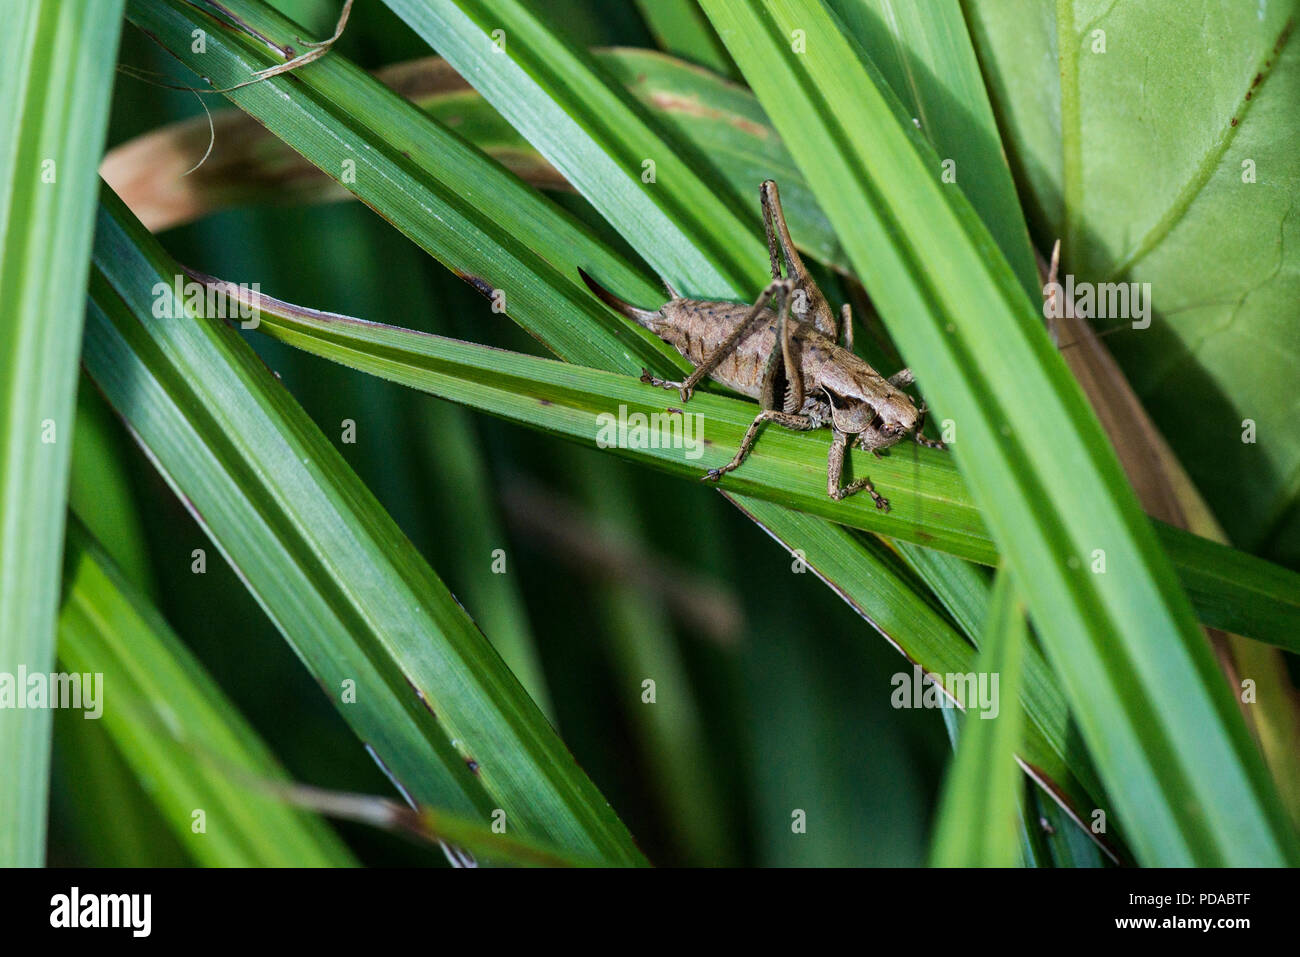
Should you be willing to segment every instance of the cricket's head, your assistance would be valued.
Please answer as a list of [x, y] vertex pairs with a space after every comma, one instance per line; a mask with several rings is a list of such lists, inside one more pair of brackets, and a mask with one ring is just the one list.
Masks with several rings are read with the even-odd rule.
[[918, 410], [909, 397], [900, 390], [893, 389], [888, 402], [880, 406], [877, 410], [881, 423], [873, 427], [886, 436], [901, 438], [912, 431], [917, 427], [919, 415]]
[[874, 442], [882, 438], [898, 441], [917, 426], [918, 412], [909, 399], [903, 394], [901, 402], [894, 401], [874, 402], [860, 398], [837, 395], [823, 387], [823, 391], [828, 397], [832, 420], [836, 429], [849, 434], [871, 434]]

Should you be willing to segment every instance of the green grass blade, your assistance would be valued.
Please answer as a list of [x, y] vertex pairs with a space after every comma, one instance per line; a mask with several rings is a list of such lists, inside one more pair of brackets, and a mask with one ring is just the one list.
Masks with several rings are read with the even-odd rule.
[[417, 412], [419, 454], [438, 483], [429, 499], [437, 501], [439, 519], [448, 541], [455, 542], [462, 586], [454, 588], [501, 656], [548, 718], [554, 721], [554, 713], [544, 673], [519, 587], [513, 576], [494, 574], [488, 557], [507, 540], [493, 497], [492, 477], [468, 411], [441, 403], [426, 403]]
[[80, 517], [90, 535], [94, 538], [127, 580], [143, 594], [152, 599], [156, 597], [156, 587], [149, 561], [149, 549], [143, 526], [141, 502], [133, 492], [125, 465], [125, 450], [120, 441], [122, 432], [114, 415], [88, 378], [83, 373], [78, 387], [76, 429], [67, 506]]
[[[209, 866], [347, 866], [355, 862], [338, 837], [320, 819], [256, 793], [238, 779], [239, 774], [285, 780], [270, 751], [153, 608], [126, 581], [80, 523], [74, 521], [68, 526], [67, 591], [59, 624], [59, 659], [69, 672], [102, 676], [102, 721], [115, 743], [164, 815], [176, 837], [197, 862]], [[193, 811], [204, 811], [204, 831], [195, 832]]]
[[[86, 721], [79, 710], [61, 709], [55, 712], [51, 775], [50, 832], [55, 838], [50, 847], [49, 863], [58, 866], [66, 862], [88, 867], [191, 867], [192, 860], [172, 834], [155, 801], [146, 792], [131, 767], [120, 754], [103, 721]], [[104, 827], [104, 821], [112, 821], [112, 827]]]
[[1087, 831], [1074, 826], [1061, 809], [1037, 792], [1030, 792], [1025, 804], [1024, 815], [1027, 843], [1038, 867], [1098, 868], [1105, 866], [1106, 862], [1096, 844], [1090, 840]]
[[860, 44], [916, 120], [919, 127], [945, 161], [952, 160], [948, 175], [967, 197], [1030, 294], [1041, 289], [1033, 249], [975, 53], [960, 6], [950, 0], [829, 0], [828, 5], [841, 19], [848, 34]]
[[1049, 242], [1061, 236], [1063, 225], [1060, 71], [1058, 60], [1055, 4], [1038, 0], [1000, 0], [996, 3], [961, 0], [970, 36], [978, 51], [990, 98], [997, 114], [1008, 159], [1017, 183], [1021, 186], [1021, 198], [1033, 235]]
[[709, 166], [688, 144], [666, 137], [647, 110], [608, 76], [588, 54], [549, 28], [528, 6], [515, 0], [384, 0], [394, 11], [450, 63], [582, 194], [589, 199], [657, 273], [683, 292], [704, 297], [732, 297], [738, 289], [761, 288], [766, 275], [767, 252], [752, 228], [747, 198], [733, 195], [719, 176], [706, 183]]
[[[407, 792], [419, 802], [485, 821], [500, 807], [511, 830], [612, 865], [643, 861], [627, 832], [477, 628], [340, 456], [233, 329], [218, 321], [195, 321], [192, 304], [173, 299], [171, 267], [153, 239], [110, 192], [105, 194], [97, 233], [85, 362], [92, 377], [135, 432], [138, 439], [360, 737]], [[154, 317], [159, 304], [176, 309], [178, 319]]]
[[372, 795], [333, 791], [302, 785], [281, 785], [261, 779], [258, 785], [288, 803], [335, 817], [389, 830], [412, 839], [435, 845], [449, 844], [475, 857], [479, 863], [506, 864], [527, 867], [591, 867], [600, 865], [591, 859], [558, 853], [553, 847], [497, 833], [488, 825], [424, 806], [412, 807], [408, 804]]
[[[969, 642], [982, 649], [982, 629], [988, 618], [992, 581], [981, 569], [956, 557], [906, 542], [895, 541], [900, 557], [930, 588]], [[1029, 737], [1041, 732], [1094, 795], [1103, 794], [1090, 758], [1086, 754], [1070, 716], [1064, 694], [1037, 645], [1032, 642], [1025, 647], [1021, 693], [1028, 722], [1023, 733]], [[1022, 817], [1021, 833], [1028, 861], [1038, 866], [1065, 846], [1076, 847], [1080, 842], [1091, 850], [1082, 853], [1092, 867], [1099, 853], [1091, 828], [1092, 814], [1070, 816], [1046, 794], [1035, 791]], [[1050, 827], [1069, 832], [1050, 841], [1040, 826], [1040, 818], [1047, 818]], [[1041, 781], [1042, 768], [1027, 768], [1034, 779]], [[1024, 752], [1020, 752], [1022, 765], [1028, 764]], [[949, 721], [950, 735], [955, 734], [955, 725]], [[1112, 832], [1112, 841], [1119, 841]]]
[[[98, 164], [104, 141], [122, 8], [121, 0], [90, 4], [40, 0], [7, 8], [0, 36], [0, 228], [0, 287], [5, 345], [0, 361], [0, 674], [49, 672], [53, 665], [60, 561], [72, 439], [78, 351], [82, 328], [82, 310], [66, 304], [64, 292], [82, 287], [88, 269]], [[44, 860], [51, 723], [49, 710], [6, 708], [0, 715], [0, 866], [36, 866]]]
[[[230, 99], [280, 136], [317, 167], [335, 177], [420, 246], [465, 278], [489, 299], [497, 290], [506, 315], [530, 317], [531, 329], [562, 357], [599, 355], [603, 364], [633, 372], [646, 364], [667, 368], [682, 367], [676, 352], [644, 330], [620, 320], [592, 298], [576, 274], [579, 266], [598, 273], [626, 294], [648, 299], [662, 295], [661, 287], [598, 241], [591, 231], [446, 128], [434, 122], [363, 71], [333, 53], [300, 72], [247, 86], [228, 94]], [[156, 37], [181, 60], [223, 88], [239, 83], [273, 62], [264, 48], [180, 0], [129, 0], [127, 18]], [[289, 39], [301, 30], [263, 4], [242, 0], [226, 5], [261, 30]], [[193, 53], [191, 31], [206, 31], [206, 53]], [[499, 315], [485, 307], [484, 315], [496, 321]], [[545, 242], [529, 242], [541, 233]]]
[[[153, 130], [110, 151], [100, 172], [151, 230], [160, 231], [230, 206], [322, 202], [352, 198], [352, 193], [267, 130], [253, 116], [234, 110], [212, 111], [217, 137], [213, 144], [206, 114]], [[748, 197], [765, 177], [781, 183], [783, 203], [794, 240], [805, 253], [843, 272], [850, 268], [832, 228], [752, 93], [715, 75], [650, 50], [617, 48], [592, 52], [597, 62], [628, 89], [665, 128], [705, 152], [735, 194]], [[438, 57], [426, 57], [377, 70], [374, 77], [403, 96], [526, 181], [543, 189], [567, 185], [558, 172]], [[197, 171], [184, 175], [212, 145], [210, 156]], [[272, 124], [282, 135], [292, 139], [297, 130]], [[370, 192], [359, 182], [348, 186], [364, 197]]]
[[[996, 577], [983, 634], [985, 639], [973, 673], [993, 692], [994, 709], [981, 711], [968, 707], [961, 721], [956, 753], [943, 788], [931, 856], [931, 865], [946, 867], [1010, 867], [1018, 863], [1020, 852], [1017, 820], [1022, 786], [1013, 759], [1020, 746], [1021, 712], [1007, 705], [1019, 693], [1023, 654], [1029, 640], [1025, 606], [1017, 600], [1010, 575], [1002, 570]], [[999, 681], [995, 689], [991, 684], [995, 675]]]
[[[1194, 621], [1191, 609], [1092, 412], [1045, 335], [1036, 309], [964, 197], [939, 182], [940, 162], [873, 68], [861, 60], [821, 4], [810, 0], [776, 0], [765, 4], [704, 1], [706, 11], [818, 193], [884, 320], [928, 392], [960, 424], [955, 456], [1027, 600], [1049, 658], [1061, 676], [1075, 716], [1142, 862], [1150, 864], [1278, 864], [1299, 859], [1295, 840], [1260, 759]], [[794, 29], [804, 31], [811, 51], [800, 55], [790, 44]], [[1100, 548], [1110, 567], [1108, 575], [1089, 570]]]
[[[316, 355], [517, 422], [591, 445], [614, 437], [615, 409], [645, 416], [652, 448], [609, 448], [611, 452], [696, 480], [709, 464], [727, 461], [753, 416], [751, 403], [716, 395], [696, 394], [689, 407], [705, 450], [699, 457], [683, 444], [682, 426], [666, 413], [662, 394], [630, 377], [298, 307], [261, 294], [259, 331]], [[825, 494], [826, 435], [768, 430], [745, 468], [726, 475], [721, 486], [815, 514], [848, 526], [873, 531], [987, 565], [995, 565], [998, 553], [950, 456], [924, 449], [870, 460], [871, 476], [892, 503], [887, 514], [855, 496], [835, 504]], [[1181, 575], [1208, 615], [1228, 622], [1231, 630], [1295, 650], [1300, 649], [1300, 575], [1181, 530], [1153, 522]], [[858, 469], [869, 468], [866, 454], [850, 453]]]
[[725, 48], [717, 36], [695, 0], [635, 0], [636, 5], [659, 46], [668, 52], [723, 75], [736, 76], [736, 71]]
[[[678, 644], [668, 610], [660, 600], [635, 581], [613, 583], [596, 594], [595, 610], [610, 641], [606, 652], [619, 687], [618, 700], [626, 703], [626, 720], [633, 726], [640, 757], [650, 768], [662, 817], [675, 823], [677, 849], [691, 865], [714, 866], [725, 863], [735, 838], [717, 823], [726, 818], [726, 808], [710, 758], [710, 729], [692, 687], [691, 672]], [[633, 549], [644, 546], [635, 492], [619, 480], [623, 476], [611, 459], [600, 460], [604, 468], [593, 468], [584, 460], [578, 479], [586, 513], [603, 533]], [[653, 677], [658, 692], [653, 708], [645, 706], [642, 681]]]
[[959, 560], [945, 553], [908, 542], [896, 541], [899, 554], [912, 570], [924, 580], [968, 639], [978, 647], [980, 631], [985, 619], [990, 580], [984, 572], [970, 563]]

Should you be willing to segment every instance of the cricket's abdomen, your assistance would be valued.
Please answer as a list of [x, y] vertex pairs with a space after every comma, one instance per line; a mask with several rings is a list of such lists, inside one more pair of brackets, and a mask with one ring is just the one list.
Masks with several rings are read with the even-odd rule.
[[[675, 299], [665, 304], [660, 311], [662, 321], [651, 327], [656, 334], [674, 347], [695, 366], [699, 366], [718, 349], [752, 311], [753, 306], [714, 301]], [[717, 367], [709, 377], [737, 392], [755, 399], [759, 398], [766, 363], [776, 341], [777, 314], [765, 308], [753, 329]]]
[[[752, 306], [715, 301], [676, 299], [665, 304], [650, 323], [644, 323], [697, 367], [716, 351], [752, 312]], [[806, 323], [795, 322], [793, 337], [806, 395], [818, 394], [824, 379], [837, 394], [864, 397], [897, 392], [867, 364]], [[744, 395], [757, 399], [761, 397], [762, 383], [768, 360], [777, 344], [777, 315], [772, 309], [763, 309], [761, 320], [713, 372], [710, 378]]]

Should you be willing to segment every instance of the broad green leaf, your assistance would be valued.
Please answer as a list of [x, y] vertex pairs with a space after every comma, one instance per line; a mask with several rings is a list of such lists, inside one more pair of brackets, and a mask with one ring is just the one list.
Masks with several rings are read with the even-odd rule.
[[[809, 0], [777, 0], [764, 4], [704, 1], [706, 11], [817, 192], [883, 318], [928, 392], [958, 422], [957, 460], [1027, 600], [1050, 660], [1060, 676], [1083, 735], [1142, 863], [1280, 863], [1297, 860], [1296, 843], [1252, 740], [1220, 679], [1167, 559], [1140, 510], [1098, 423], [1043, 331], [1038, 312], [965, 199], [939, 181], [940, 162], [871, 65], [860, 59], [822, 6]], [[1110, 573], [1095, 573], [1086, 565], [1101, 548]], [[804, 30], [807, 54], [790, 38]]]
[[[118, 0], [92, 4], [34, 0], [6, 8], [4, 29], [0, 31], [0, 222], [0, 302], [4, 302], [4, 348], [0, 358], [0, 674], [49, 672], [54, 663], [54, 636], [82, 316], [61, 294], [83, 286], [88, 268], [98, 165], [107, 125], [109, 99], [123, 4]], [[51, 719], [49, 710], [4, 708], [0, 720], [0, 866], [38, 866], [44, 861]]]
[[[1300, 76], [1300, 46], [1292, 37], [1296, 3], [1229, 2], [1159, 3], [1102, 8], [1098, 3], [1064, 2], [1059, 5], [1058, 42], [1061, 51], [1065, 221], [1064, 264], [1082, 280], [1150, 283], [1153, 329], [1111, 339], [1137, 390], [1233, 540], [1300, 556], [1295, 506], [1300, 489], [1300, 398], [1293, 386], [1300, 377], [1300, 255], [1293, 212], [1300, 185], [1300, 156], [1294, 147], [1300, 124], [1295, 107]], [[1247, 420], [1254, 422], [1255, 442], [1246, 440]], [[1275, 540], [1289, 522], [1290, 543]], [[1146, 39], [1158, 31], [1163, 41], [1154, 46]], [[1091, 52], [1104, 37], [1106, 53]]]
[[[1020, 177], [1027, 185], [1025, 201], [1035, 207], [1038, 199], [1053, 206], [1052, 227], [1039, 226], [1044, 245], [1060, 233], [1061, 189], [1060, 75], [1056, 61], [1056, 12], [1047, 4], [1025, 9], [1017, 2], [972, 6], [967, 10], [986, 56], [1008, 134], [1010, 154], [1054, 157], [1037, 170], [1021, 165]], [[1217, 541], [1228, 542], [1162, 434], [1157, 429], [1105, 345], [1090, 332], [1089, 319], [1064, 317], [1049, 322], [1064, 356], [1097, 412], [1147, 513]], [[1210, 636], [1231, 683], [1248, 674], [1257, 686], [1258, 698], [1244, 713], [1270, 765], [1277, 786], [1294, 820], [1300, 808], [1300, 775], [1296, 734], [1300, 730], [1294, 693], [1290, 692], [1284, 661], [1275, 652], [1234, 637]], [[1181, 407], [1164, 420], [1178, 432], [1178, 418], [1202, 432], [1199, 422], [1182, 415]], [[1196, 251], [1212, 248], [1218, 237], [1206, 237]], [[1130, 371], [1142, 378], [1150, 374], [1129, 364]], [[1028, 45], [1023, 34], [1026, 23], [1032, 26]], [[1025, 57], [1026, 46], [1042, 55]], [[1090, 40], [1104, 42], [1104, 30]], [[1257, 361], [1272, 361], [1260, 350]], [[1122, 340], [1109, 340], [1124, 351]]]
[[[1011, 156], [1032, 157], [1038, 173], [1024, 182], [1046, 225], [1064, 236], [1062, 271], [1085, 283], [1149, 283], [1150, 329], [1128, 329], [1126, 317], [1095, 318], [1094, 325], [1125, 330], [1107, 340], [1133, 386], [1234, 542], [1294, 564], [1300, 556], [1300, 429], [1295, 428], [1300, 403], [1293, 385], [1300, 376], [1300, 256], [1293, 211], [1300, 184], [1300, 157], [1295, 150], [1300, 57], [1293, 29], [1298, 7], [1294, 1], [1152, 0], [1141, 5], [1061, 0], [1052, 19], [1047, 11], [1020, 18], [1001, 4], [969, 4], [971, 15], [987, 22], [978, 34], [1000, 112], [1008, 121]], [[1008, 20], [1035, 26], [1030, 35], [1008, 43]], [[1037, 28], [1050, 19], [1054, 36]]]
[[[355, 862], [338, 837], [317, 817], [293, 809], [250, 788], [240, 775], [281, 781], [285, 778], [268, 749], [146, 599], [135, 591], [79, 523], [74, 521], [68, 527], [67, 586], [59, 628], [59, 660], [67, 671], [95, 677], [102, 692], [99, 715], [117, 747], [167, 819], [174, 834], [196, 861], [209, 866], [347, 866]], [[193, 811], [203, 810], [205, 831], [195, 833]]]
[[106, 191], [98, 226], [84, 362], [92, 377], [128, 423], [146, 451], [397, 786], [422, 803], [486, 821], [498, 807], [516, 832], [610, 864], [641, 863], [631, 838], [481, 633], [335, 450], [230, 326], [196, 319], [197, 302], [175, 296], [173, 268], [155, 242], [112, 194]]
[[931, 865], [947, 867], [1013, 867], [1019, 859], [1017, 828], [1021, 783], [1012, 758], [1020, 746], [1021, 712], [1008, 704], [1019, 692], [1024, 652], [1029, 641], [1025, 606], [1016, 599], [1015, 586], [1009, 574], [1001, 569], [996, 577], [983, 631], [984, 642], [974, 670], [980, 690], [978, 707], [966, 706], [955, 755], [944, 783], [933, 841]]

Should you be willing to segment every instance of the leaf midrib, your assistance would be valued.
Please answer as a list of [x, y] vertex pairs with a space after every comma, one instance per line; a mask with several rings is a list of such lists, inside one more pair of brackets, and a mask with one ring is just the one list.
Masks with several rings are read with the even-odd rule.
[[[1286, 44], [1292, 41], [1293, 18], [1288, 18], [1270, 43], [1256, 60], [1244, 90], [1231, 116], [1236, 122], [1227, 122], [1218, 138], [1207, 150], [1165, 212], [1107, 271], [1106, 282], [1118, 281], [1160, 244], [1187, 214], [1216, 171], [1244, 124], [1252, 104], [1263, 91]], [[1079, 31], [1073, 29], [1073, 0], [1058, 0], [1058, 47], [1061, 51], [1061, 98], [1065, 212], [1068, 238], [1078, 239], [1084, 201], [1083, 156], [1077, 47], [1091, 27], [1111, 11], [1096, 18]], [[1059, 13], [1063, 7], [1070, 7], [1069, 27]], [[1065, 44], [1067, 34], [1074, 42]], [[1067, 242], [1067, 252], [1073, 246]]]

